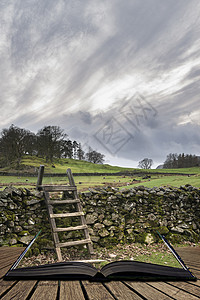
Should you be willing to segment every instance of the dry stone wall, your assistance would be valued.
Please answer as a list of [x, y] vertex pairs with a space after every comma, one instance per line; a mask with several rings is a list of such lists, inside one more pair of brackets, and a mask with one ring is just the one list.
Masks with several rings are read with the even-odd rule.
[[[88, 192], [82, 193], [80, 195], [91, 237], [94, 244], [109, 247], [118, 243], [132, 242], [151, 243], [158, 241], [157, 231], [166, 236], [172, 243], [187, 241], [196, 242], [200, 242], [200, 189], [188, 185], [178, 188], [155, 188], [151, 189], [141, 186], [130, 189], [125, 189], [121, 190], [111, 187], [92, 189]], [[38, 192], [32, 192], [27, 189], [17, 189], [13, 187], [7, 187], [5, 190], [0, 192], [0, 245], [19, 246], [25, 246], [39, 230], [42, 229], [42, 233], [37, 240], [32, 251], [36, 254], [43, 250], [53, 246], [47, 214], [47, 212], [42, 194]], [[71, 240], [75, 237], [76, 232], [60, 238]], [[76, 225], [74, 220], [68, 220], [67, 224], [60, 224], [66, 226]], [[73, 206], [69, 211], [73, 211]], [[58, 207], [56, 212], [60, 212]]]

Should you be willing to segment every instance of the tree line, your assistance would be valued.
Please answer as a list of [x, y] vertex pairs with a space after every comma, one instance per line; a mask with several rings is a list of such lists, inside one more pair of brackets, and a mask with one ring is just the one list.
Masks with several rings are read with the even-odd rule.
[[81, 160], [86, 160], [90, 162], [101, 164], [104, 162], [104, 155], [96, 151], [89, 147], [87, 153], [85, 153], [80, 142], [70, 140], [64, 130], [57, 126], [44, 126], [41, 130], [40, 128], [36, 134], [26, 129], [18, 127], [12, 124], [9, 128], [5, 128], [1, 131], [0, 140], [0, 163], [1, 167], [10, 166], [14, 162], [19, 166], [24, 155], [38, 156], [39, 157], [45, 158], [46, 162], [53, 162], [55, 158], [71, 158]]
[[195, 155], [189, 154], [183, 154], [185, 153], [180, 154], [174, 153], [170, 153], [167, 157], [164, 163], [163, 168], [183, 168], [200, 166], [200, 157]]
[[[163, 166], [164, 169], [177, 168], [184, 168], [200, 166], [200, 157], [195, 155], [189, 154], [183, 154], [185, 153], [179, 154], [175, 153], [171, 153], [169, 154], [168, 154], [164, 163]], [[153, 163], [153, 160], [148, 158], [144, 158], [143, 160], [139, 161], [138, 167], [142, 169], [150, 169]]]

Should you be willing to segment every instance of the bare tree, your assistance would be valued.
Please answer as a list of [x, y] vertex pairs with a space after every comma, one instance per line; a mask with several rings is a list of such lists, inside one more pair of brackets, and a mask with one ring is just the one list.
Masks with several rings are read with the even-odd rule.
[[139, 161], [138, 167], [142, 169], [150, 169], [153, 163], [153, 160], [148, 158], [144, 158], [143, 160]]

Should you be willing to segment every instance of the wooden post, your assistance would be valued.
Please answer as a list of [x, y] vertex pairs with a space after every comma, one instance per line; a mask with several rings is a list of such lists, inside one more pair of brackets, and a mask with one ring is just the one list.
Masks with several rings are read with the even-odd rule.
[[39, 190], [39, 186], [43, 185], [42, 184], [43, 177], [44, 173], [44, 165], [40, 165], [39, 171], [38, 174], [38, 178], [37, 182], [36, 189]]
[[70, 167], [69, 169], [68, 167], [67, 171], [67, 175], [69, 180], [69, 184], [72, 186], [75, 186], [75, 184], [72, 174]]

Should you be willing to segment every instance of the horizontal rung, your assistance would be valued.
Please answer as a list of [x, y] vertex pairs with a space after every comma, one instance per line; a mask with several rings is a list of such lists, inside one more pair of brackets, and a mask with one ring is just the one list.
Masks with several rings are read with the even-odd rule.
[[78, 230], [87, 229], [88, 228], [87, 225], [82, 225], [73, 227], [62, 228], [58, 228], [54, 229], [54, 232], [62, 232], [71, 231]]
[[91, 243], [91, 240], [89, 239], [84, 239], [86, 240], [73, 241], [69, 242], [61, 243], [56, 244], [56, 247], [63, 247], [72, 246], [76, 245], [87, 244]]
[[48, 203], [51, 204], [67, 204], [80, 203], [80, 200], [79, 199], [76, 199], [72, 200], [48, 200]]
[[54, 214], [50, 214], [50, 218], [55, 218], [70, 217], [82, 216], [85, 214], [82, 212], [77, 212], [73, 213], [66, 213]]
[[77, 189], [77, 187], [75, 186], [59, 185], [42, 185], [37, 187], [39, 188], [37, 189], [42, 190], [46, 192], [56, 192], [60, 191], [60, 192], [64, 191], [62, 192], [67, 191], [76, 191]]

